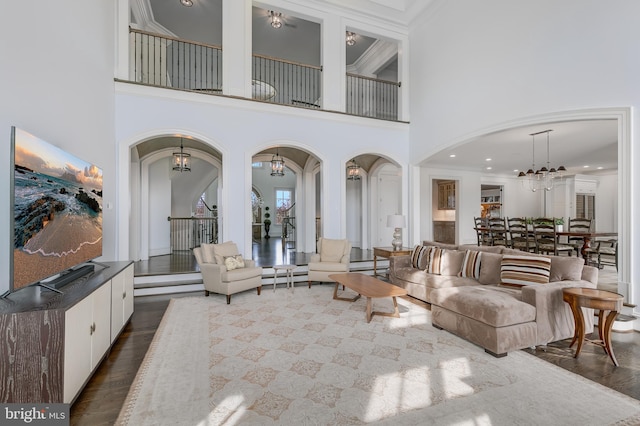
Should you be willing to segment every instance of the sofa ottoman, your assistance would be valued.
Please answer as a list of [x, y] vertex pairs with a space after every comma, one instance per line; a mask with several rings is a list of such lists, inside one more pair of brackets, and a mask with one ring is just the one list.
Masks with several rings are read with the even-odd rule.
[[432, 324], [437, 328], [447, 330], [484, 348], [486, 352], [497, 357], [506, 356], [507, 352], [533, 346], [537, 344], [536, 308], [518, 299], [522, 293], [518, 290], [498, 286], [488, 285], [482, 286], [444, 288], [436, 289], [431, 292], [432, 310]]

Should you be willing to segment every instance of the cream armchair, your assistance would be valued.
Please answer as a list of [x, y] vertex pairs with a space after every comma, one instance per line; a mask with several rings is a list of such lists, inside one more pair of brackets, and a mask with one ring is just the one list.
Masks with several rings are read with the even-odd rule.
[[201, 272], [205, 289], [205, 297], [211, 292], [227, 295], [227, 304], [230, 304], [232, 294], [256, 288], [259, 296], [261, 292], [262, 268], [255, 266], [255, 261], [242, 258], [234, 242], [226, 242], [221, 244], [204, 244], [200, 247], [194, 248], [193, 251]]
[[349, 272], [349, 268], [351, 247], [351, 243], [345, 239], [333, 239], [319, 238], [317, 245], [318, 253], [312, 255], [308, 267], [308, 284], [310, 289], [312, 280], [322, 282], [332, 281], [328, 275], [341, 272]]

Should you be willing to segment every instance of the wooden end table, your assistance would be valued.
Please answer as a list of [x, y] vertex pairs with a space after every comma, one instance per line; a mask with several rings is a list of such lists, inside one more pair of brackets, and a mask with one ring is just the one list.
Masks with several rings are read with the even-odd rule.
[[[611, 331], [615, 320], [618, 314], [622, 310], [623, 304], [623, 296], [619, 294], [607, 291], [589, 288], [565, 288], [563, 291], [563, 300], [568, 303], [574, 316], [575, 326], [574, 336], [570, 346], [571, 348], [577, 340], [578, 344], [573, 358], [577, 358], [582, 348], [583, 341], [586, 340], [591, 343], [601, 346], [611, 359], [616, 367], [619, 365], [613, 351], [611, 344]], [[593, 340], [585, 339], [585, 333], [584, 318], [581, 307], [599, 310], [598, 317], [598, 326], [599, 340]], [[605, 319], [605, 312], [607, 312]]]
[[374, 264], [374, 276], [385, 276], [377, 273], [377, 257], [389, 258], [395, 256], [407, 255], [411, 254], [412, 249], [408, 248], [403, 248], [396, 250], [392, 247], [373, 247], [374, 260], [373, 258]]

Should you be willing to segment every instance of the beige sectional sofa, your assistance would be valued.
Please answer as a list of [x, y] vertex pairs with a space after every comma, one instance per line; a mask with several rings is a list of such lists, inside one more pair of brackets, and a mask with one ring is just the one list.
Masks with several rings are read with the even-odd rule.
[[[456, 246], [424, 241], [423, 246], [441, 247], [439, 273], [430, 273], [424, 269], [429, 260], [419, 259], [421, 263], [411, 256], [390, 257], [390, 278], [391, 282], [406, 289], [410, 295], [431, 304], [432, 323], [435, 327], [444, 329], [479, 345], [494, 356], [504, 356], [510, 351], [541, 345], [572, 337], [574, 332], [574, 320], [569, 307], [562, 299], [562, 289], [568, 287], [597, 287], [597, 268], [584, 265], [583, 259], [575, 257], [541, 256], [497, 246], [493, 247], [469, 245]], [[548, 283], [515, 287], [502, 284], [501, 269], [511, 260], [522, 258], [522, 256], [535, 256], [547, 258]], [[478, 268], [473, 277], [460, 276], [468, 250], [481, 252]], [[585, 310], [586, 333], [593, 331], [593, 310]]]

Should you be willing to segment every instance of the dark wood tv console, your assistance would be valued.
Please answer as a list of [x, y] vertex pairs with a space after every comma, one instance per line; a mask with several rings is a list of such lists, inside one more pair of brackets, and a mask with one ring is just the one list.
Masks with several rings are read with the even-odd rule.
[[0, 403], [72, 403], [81, 391], [133, 314], [133, 263], [129, 261], [116, 262], [105, 262], [96, 267], [92, 275], [80, 278], [61, 288], [62, 294], [37, 286], [30, 286], [19, 290], [0, 300]]

